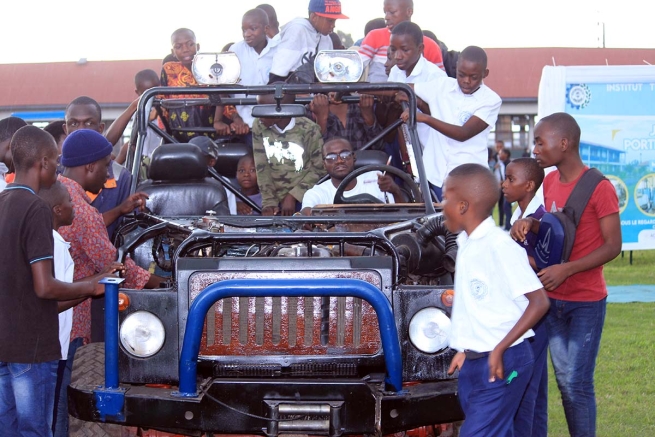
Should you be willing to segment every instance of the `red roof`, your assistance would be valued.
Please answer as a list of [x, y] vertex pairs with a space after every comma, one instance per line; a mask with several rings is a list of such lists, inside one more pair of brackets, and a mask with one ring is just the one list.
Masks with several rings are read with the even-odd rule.
[[[103, 61], [90, 61], [83, 64], [69, 62], [33, 64], [0, 64], [0, 77], [5, 78], [0, 84], [0, 108], [18, 109], [33, 108], [62, 108], [75, 98], [85, 94], [93, 98], [103, 106], [126, 105], [135, 98], [133, 78], [138, 71], [149, 68], [159, 73], [162, 60]], [[545, 65], [644, 65], [644, 61], [655, 65], [655, 49], [550, 48], [487, 48], [490, 76], [484, 81], [504, 99], [536, 99], [542, 70]]]
[[490, 73], [485, 83], [504, 99], [536, 99], [538, 95], [538, 89], [543, 67], [548, 65], [569, 66], [610, 65], [645, 65], [645, 61], [655, 66], [655, 49], [577, 48], [491, 48], [486, 50], [488, 57], [488, 66]]
[[161, 60], [131, 60], [127, 61], [91, 61], [81, 64], [68, 62], [32, 64], [0, 64], [0, 77], [4, 78], [0, 85], [0, 107], [10, 108], [33, 107], [63, 107], [76, 98], [83, 95], [91, 96], [102, 105], [121, 104], [129, 103], [136, 98], [134, 82], [134, 77], [137, 72], [144, 69], [152, 69], [159, 74], [162, 64]]

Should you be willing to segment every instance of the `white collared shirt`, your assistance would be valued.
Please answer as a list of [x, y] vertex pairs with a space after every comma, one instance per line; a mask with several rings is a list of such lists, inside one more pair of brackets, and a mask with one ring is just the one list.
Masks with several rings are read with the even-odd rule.
[[[527, 308], [528, 301], [524, 294], [542, 289], [542, 284], [530, 266], [526, 252], [521, 246], [517, 244], [501, 229], [496, 226], [493, 220], [490, 216], [485, 220], [469, 235], [462, 231], [457, 238], [458, 246], [454, 289], [455, 293], [451, 318], [452, 326], [450, 347], [459, 351], [467, 349], [479, 352], [490, 352], [511, 330]], [[534, 335], [533, 330], [528, 330], [513, 346]]]
[[[53, 259], [55, 278], [60, 281], [72, 283], [74, 275], [74, 262], [69, 251], [70, 243], [66, 242], [63, 238], [57, 231], [53, 230], [54, 248], [54, 261]], [[63, 361], [67, 359], [72, 327], [73, 307], [67, 310], [59, 313], [59, 335], [62, 357]]]
[[[274, 57], [277, 51], [276, 43], [280, 41], [273, 42], [270, 38], [267, 38], [267, 44], [262, 51], [258, 53], [244, 41], [237, 42], [231, 46], [228, 51], [235, 53], [237, 56], [241, 65], [240, 85], [256, 86], [257, 85], [266, 85], [269, 80], [269, 75]], [[252, 124], [254, 120], [252, 116], [252, 105], [238, 105], [236, 110], [245, 123], [252, 128]], [[241, 94], [234, 97], [246, 97]]]
[[[408, 77], [404, 71], [395, 66], [392, 68], [389, 75], [388, 82], [412, 83], [413, 84], [426, 82], [430, 82], [437, 79], [447, 77], [446, 73], [436, 65], [429, 62], [421, 55], [417, 63], [414, 67], [411, 74]], [[424, 148], [429, 140], [430, 131], [433, 129], [426, 124], [420, 123], [417, 126], [417, 131], [419, 140]]]
[[[358, 194], [370, 194], [377, 198], [382, 203], [395, 203], [392, 193], [387, 193], [388, 202], [385, 200], [385, 193], [379, 189], [377, 172], [369, 172], [361, 175], [356, 178], [356, 185], [350, 190], [344, 192], [344, 197], [351, 197]], [[337, 189], [330, 178], [322, 183], [315, 186], [305, 192], [302, 202], [302, 208], [310, 207], [311, 208], [321, 204], [333, 204]]]
[[277, 124], [273, 124], [272, 127], [274, 129], [280, 134], [283, 134], [288, 131], [292, 130], [295, 126], [296, 122], [295, 123], [295, 118], [291, 118], [291, 120], [287, 126], [283, 129], [280, 128]]
[[[455, 78], [445, 77], [434, 81], [417, 83], [414, 88], [416, 95], [429, 105], [432, 117], [453, 125], [463, 126], [472, 116], [476, 116], [488, 125], [483, 131], [466, 141], [461, 142], [448, 137], [429, 127], [429, 137], [424, 146], [424, 164], [429, 181], [436, 186], [441, 187], [445, 178], [450, 171], [461, 164], [470, 163], [476, 163], [484, 166], [488, 166], [488, 144], [487, 140], [489, 132], [496, 122], [502, 100], [497, 94], [484, 84], [473, 94], [463, 94]], [[421, 122], [418, 126], [428, 126]]]
[[510, 220], [510, 223], [513, 224], [520, 218], [529, 216], [535, 212], [538, 208], [544, 204], [543, 194], [543, 190], [538, 190], [535, 195], [529, 203], [527, 207], [525, 212], [521, 212], [520, 206], [517, 206]]

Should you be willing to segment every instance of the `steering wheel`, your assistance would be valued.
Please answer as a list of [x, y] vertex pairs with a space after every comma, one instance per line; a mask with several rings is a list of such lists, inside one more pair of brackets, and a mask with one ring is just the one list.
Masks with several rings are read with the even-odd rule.
[[364, 193], [345, 198], [343, 195], [346, 187], [358, 176], [367, 172], [378, 171], [390, 173], [401, 178], [405, 183], [407, 188], [409, 188], [412, 199], [411, 200], [412, 203], [419, 203], [423, 201], [422, 195], [418, 186], [407, 173], [395, 167], [384, 165], [367, 165], [359, 168], [348, 174], [341, 182], [335, 194], [334, 200], [334, 204], [380, 204], [381, 200], [370, 194]]

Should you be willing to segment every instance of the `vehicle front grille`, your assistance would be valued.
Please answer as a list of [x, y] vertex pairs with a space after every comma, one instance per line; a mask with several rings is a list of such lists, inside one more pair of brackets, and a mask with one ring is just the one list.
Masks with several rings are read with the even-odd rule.
[[[237, 297], [223, 299], [216, 302], [207, 314], [200, 349], [200, 357], [223, 356], [293, 355], [372, 355], [379, 351], [381, 346], [376, 313], [368, 303], [358, 298], [350, 297]], [[318, 272], [202, 272], [194, 273], [190, 279], [190, 298], [191, 302], [205, 288], [214, 283], [230, 279], [276, 279], [300, 278], [313, 279], [336, 278], [357, 278], [380, 287], [380, 277], [374, 272], [366, 271]], [[272, 369], [251, 369], [266, 372]]]

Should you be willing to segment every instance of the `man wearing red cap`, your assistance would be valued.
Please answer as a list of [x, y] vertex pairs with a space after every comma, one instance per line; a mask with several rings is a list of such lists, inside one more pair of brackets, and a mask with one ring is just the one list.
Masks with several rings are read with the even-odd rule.
[[333, 43], [328, 35], [334, 30], [336, 19], [349, 19], [341, 13], [341, 2], [337, 0], [309, 0], [309, 18], [297, 18], [286, 24], [275, 38], [279, 40], [276, 44], [278, 48], [278, 54], [273, 60], [269, 78], [269, 83], [284, 81], [291, 73], [321, 50], [333, 50]]

